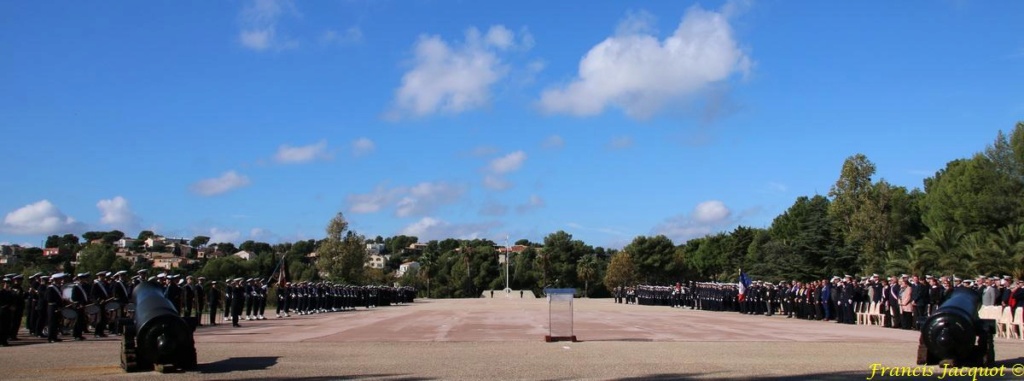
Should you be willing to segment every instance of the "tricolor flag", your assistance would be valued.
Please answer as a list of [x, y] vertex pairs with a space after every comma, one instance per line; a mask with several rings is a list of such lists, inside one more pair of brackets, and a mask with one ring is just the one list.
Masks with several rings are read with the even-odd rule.
[[744, 296], [746, 288], [750, 286], [751, 281], [746, 273], [741, 270], [738, 284], [739, 294]]

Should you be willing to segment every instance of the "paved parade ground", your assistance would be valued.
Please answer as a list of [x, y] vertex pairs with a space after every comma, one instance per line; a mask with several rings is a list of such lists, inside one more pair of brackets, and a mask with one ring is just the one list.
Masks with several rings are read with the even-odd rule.
[[[918, 336], [917, 332], [792, 319], [658, 307], [614, 304], [611, 299], [575, 299], [575, 333], [580, 342], [544, 343], [548, 312], [546, 299], [499, 298], [490, 299], [424, 300], [408, 305], [284, 318], [241, 322], [242, 328], [230, 328], [230, 324], [199, 328], [195, 335], [199, 362], [199, 371], [174, 374], [142, 373], [125, 374], [119, 367], [118, 337], [48, 344], [38, 339], [24, 339], [0, 350], [0, 379], [163, 379], [332, 380], [336, 379], [457, 380], [690, 379], [737, 379], [791, 380], [869, 379], [872, 365], [914, 367]], [[1006, 379], [1022, 379], [1011, 375], [1012, 365], [1024, 362], [1024, 340], [997, 339], [996, 352], [1000, 365], [1007, 365]], [[920, 379], [940, 379], [942, 368], [933, 368], [936, 375]]]

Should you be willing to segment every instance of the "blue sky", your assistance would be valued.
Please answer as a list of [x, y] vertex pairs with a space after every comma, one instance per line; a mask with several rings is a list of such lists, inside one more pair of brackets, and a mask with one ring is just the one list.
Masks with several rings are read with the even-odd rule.
[[0, 5], [0, 118], [4, 138], [0, 174], [0, 242], [39, 245], [48, 234], [118, 229], [133, 235], [146, 228], [171, 236], [209, 235], [216, 241], [321, 239], [328, 219], [341, 210], [357, 232], [368, 236], [415, 235], [424, 240], [450, 237], [539, 240], [561, 229], [594, 246], [621, 247], [638, 235], [666, 234], [676, 242], [741, 225], [765, 227], [800, 195], [827, 194], [845, 157], [862, 152], [879, 167], [876, 177], [913, 188], [948, 162], [980, 150], [1024, 116], [1024, 28], [1020, 23], [1024, 2], [675, 2], [263, 1], [5, 2]]

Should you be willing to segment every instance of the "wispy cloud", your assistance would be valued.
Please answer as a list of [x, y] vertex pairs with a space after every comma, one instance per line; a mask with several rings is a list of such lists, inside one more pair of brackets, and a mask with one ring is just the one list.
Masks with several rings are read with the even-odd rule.
[[239, 16], [241, 27], [238, 38], [241, 45], [249, 49], [257, 51], [278, 50], [290, 49], [298, 46], [298, 42], [279, 31], [279, 19], [285, 15], [298, 16], [298, 11], [290, 0], [255, 0], [250, 2], [244, 7]]
[[371, 140], [367, 138], [363, 137], [355, 140], [351, 144], [352, 154], [357, 157], [365, 156], [370, 154], [374, 152], [376, 148], [375, 143]]
[[423, 182], [410, 187], [403, 186], [391, 188], [380, 186], [376, 187], [374, 191], [364, 194], [353, 194], [348, 196], [349, 210], [358, 214], [375, 213], [388, 208], [394, 208], [394, 216], [401, 217], [424, 216], [432, 213], [440, 207], [458, 202], [465, 195], [466, 189], [462, 186], [441, 182]]
[[542, 143], [542, 148], [549, 149], [559, 149], [564, 147], [565, 143], [564, 139], [558, 135], [551, 135], [545, 139]]
[[587, 52], [579, 65], [578, 77], [567, 85], [549, 88], [542, 93], [539, 104], [546, 113], [561, 113], [579, 116], [591, 116], [599, 114], [609, 107], [621, 108], [626, 114], [638, 119], [648, 118], [672, 102], [677, 102], [698, 94], [712, 84], [726, 80], [736, 73], [747, 74], [752, 66], [751, 60], [735, 39], [728, 19], [736, 7], [727, 5], [719, 12], [705, 10], [695, 5], [687, 11], [671, 36], [661, 41], [654, 32], [653, 15], [646, 12], [632, 13], [621, 22], [615, 35], [608, 37]]
[[320, 39], [322, 44], [327, 45], [350, 45], [362, 42], [363, 38], [363, 31], [357, 26], [352, 26], [343, 31], [339, 31], [332, 29], [328, 29], [322, 34]]
[[402, 84], [396, 91], [393, 106], [386, 117], [395, 120], [410, 116], [421, 117], [437, 113], [456, 114], [484, 106], [491, 101], [491, 87], [508, 75], [509, 67], [503, 60], [502, 55], [517, 48], [528, 49], [532, 44], [532, 37], [526, 31], [518, 35], [501, 25], [494, 25], [485, 34], [475, 28], [468, 29], [462, 42], [450, 43], [435, 35], [421, 35], [414, 47], [413, 67], [403, 75]]
[[237, 188], [248, 186], [250, 182], [249, 178], [234, 171], [228, 171], [218, 177], [201, 180], [195, 183], [190, 187], [191, 191], [203, 196], [212, 196], [222, 194]]
[[502, 176], [507, 174], [519, 170], [522, 166], [527, 158], [526, 153], [520, 150], [513, 152], [501, 157], [491, 160], [485, 170], [485, 174], [483, 180], [483, 184], [486, 188], [494, 190], [505, 190], [511, 188], [513, 185]]
[[320, 140], [319, 142], [303, 146], [293, 146], [285, 144], [280, 146], [274, 156], [274, 162], [285, 164], [292, 164], [305, 163], [316, 160], [329, 160], [332, 156], [328, 151], [328, 144], [326, 140]]
[[405, 235], [418, 237], [422, 241], [450, 238], [465, 239], [473, 239], [492, 236], [492, 231], [503, 225], [498, 222], [487, 222], [455, 224], [431, 217], [425, 217], [403, 228], [399, 233]]
[[528, 212], [545, 207], [546, 205], [545, 201], [540, 196], [536, 195], [531, 195], [529, 199], [524, 203], [516, 206], [516, 212], [520, 214], [528, 213]]
[[769, 182], [767, 185], [769, 190], [774, 192], [783, 193], [788, 191], [788, 187], [784, 184], [776, 182]]

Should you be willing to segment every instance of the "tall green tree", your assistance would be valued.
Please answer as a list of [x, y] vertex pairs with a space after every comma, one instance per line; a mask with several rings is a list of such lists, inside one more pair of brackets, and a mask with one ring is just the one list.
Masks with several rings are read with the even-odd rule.
[[954, 225], [966, 232], [982, 231], [993, 232], [1001, 227], [1022, 222], [1022, 205], [1022, 184], [999, 171], [995, 163], [983, 155], [979, 154], [970, 159], [960, 159], [949, 162], [945, 168], [932, 177], [925, 180], [925, 195], [923, 201], [923, 221], [931, 229], [950, 225]]
[[610, 289], [622, 286], [624, 287], [634, 285], [637, 279], [637, 268], [628, 252], [622, 251], [612, 257], [607, 269], [604, 279], [604, 284]]
[[673, 280], [671, 272], [675, 253], [675, 246], [669, 238], [663, 235], [658, 235], [653, 237], [641, 236], [635, 237], [631, 243], [625, 246], [623, 250], [629, 252], [633, 261], [637, 265], [638, 275], [645, 283], [654, 284], [661, 284]]
[[830, 188], [829, 195], [832, 199], [829, 210], [833, 218], [842, 226], [847, 237], [855, 236], [858, 229], [855, 219], [855, 215], [862, 206], [863, 200], [872, 189], [872, 177], [875, 173], [876, 169], [875, 165], [863, 154], [858, 153], [845, 159], [841, 171], [840, 176], [834, 185]]
[[335, 280], [351, 284], [362, 284], [365, 279], [364, 265], [367, 259], [367, 255], [363, 237], [348, 230], [348, 223], [340, 211], [328, 224], [326, 228], [327, 237], [321, 244], [317, 251], [317, 268]]

